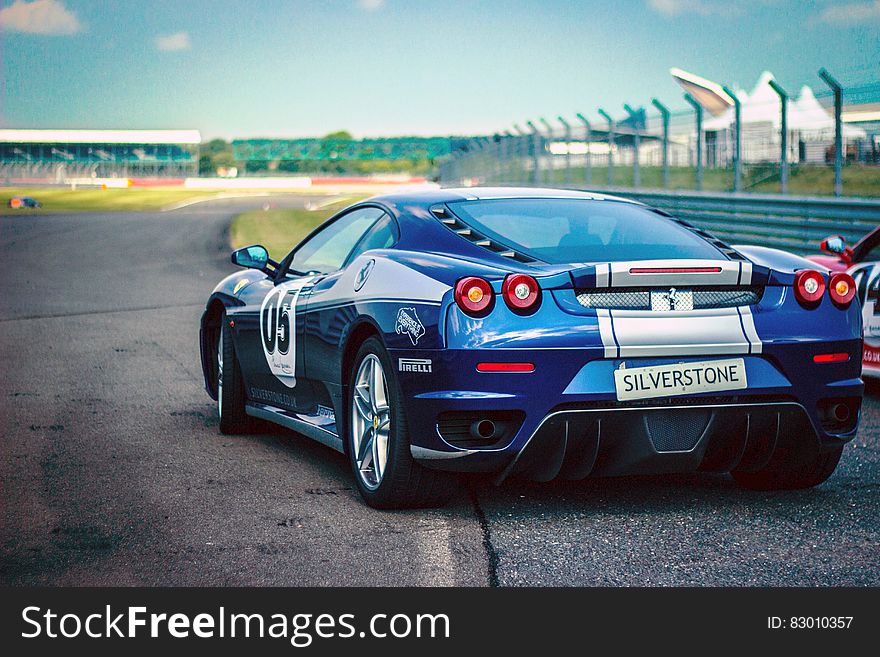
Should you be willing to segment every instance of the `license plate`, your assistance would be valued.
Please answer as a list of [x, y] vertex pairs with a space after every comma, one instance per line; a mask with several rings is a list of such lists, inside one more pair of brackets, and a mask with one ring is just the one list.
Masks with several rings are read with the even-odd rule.
[[672, 364], [633, 368], [622, 367], [614, 371], [616, 396], [619, 401], [686, 395], [697, 393], [737, 390], [747, 388], [747, 382], [744, 360], [740, 358], [730, 359]]

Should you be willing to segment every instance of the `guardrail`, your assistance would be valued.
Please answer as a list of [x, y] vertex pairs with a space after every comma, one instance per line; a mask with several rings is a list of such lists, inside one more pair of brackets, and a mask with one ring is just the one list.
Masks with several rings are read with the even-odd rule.
[[827, 236], [841, 234], [851, 246], [880, 224], [880, 200], [838, 197], [798, 197], [774, 195], [694, 192], [638, 191], [620, 189], [604, 192], [640, 201], [668, 212], [708, 231], [731, 244], [753, 244], [784, 249], [798, 254], [817, 253], [820, 241]]

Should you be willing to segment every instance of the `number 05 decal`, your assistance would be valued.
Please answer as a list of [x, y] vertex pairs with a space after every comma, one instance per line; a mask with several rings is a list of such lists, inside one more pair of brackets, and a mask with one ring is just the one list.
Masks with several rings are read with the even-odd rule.
[[296, 385], [295, 371], [296, 357], [296, 303], [301, 290], [311, 279], [307, 278], [276, 286], [263, 300], [260, 311], [260, 332], [262, 348], [271, 372], [287, 387], [292, 388]]

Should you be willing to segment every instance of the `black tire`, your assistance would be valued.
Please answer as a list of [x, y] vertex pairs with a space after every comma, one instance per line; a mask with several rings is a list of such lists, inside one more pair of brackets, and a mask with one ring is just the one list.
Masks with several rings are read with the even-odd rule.
[[[427, 469], [412, 459], [407, 421], [400, 401], [402, 394], [390, 359], [381, 341], [376, 337], [369, 337], [359, 348], [348, 377], [348, 392], [346, 400], [347, 417], [345, 434], [346, 448], [356, 484], [363, 499], [369, 506], [379, 509], [423, 508], [442, 506], [448, 502], [454, 490], [456, 479], [455, 474]], [[355, 455], [352, 412], [356, 376], [362, 363], [371, 354], [378, 358], [384, 371], [391, 422], [389, 434], [388, 453], [384, 473], [377, 488], [371, 490], [362, 480]]]
[[[219, 426], [221, 433], [229, 435], [248, 433], [254, 429], [254, 419], [245, 413], [245, 392], [240, 367], [236, 356], [230, 328], [224, 312], [221, 319], [218, 337], [218, 343], [222, 338], [222, 369], [219, 360], [215, 355], [215, 366], [218, 371], [218, 396]], [[218, 344], [215, 348], [215, 354], [219, 351]]]
[[834, 471], [841, 457], [843, 447], [839, 447], [826, 451], [812, 450], [779, 450], [765, 467], [753, 472], [738, 471], [734, 470], [731, 474], [739, 485], [752, 490], [790, 490], [811, 488], [825, 482]]

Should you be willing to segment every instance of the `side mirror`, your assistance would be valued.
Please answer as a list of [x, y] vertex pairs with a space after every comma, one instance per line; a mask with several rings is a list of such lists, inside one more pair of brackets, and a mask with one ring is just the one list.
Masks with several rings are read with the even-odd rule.
[[243, 267], [260, 270], [265, 270], [270, 262], [268, 251], [261, 245], [253, 245], [234, 251], [231, 256], [232, 263]]
[[851, 262], [852, 256], [852, 251], [846, 245], [845, 239], [842, 236], [839, 235], [835, 236], [830, 236], [820, 242], [820, 249], [826, 253], [839, 256], [841, 260], [847, 263]]

